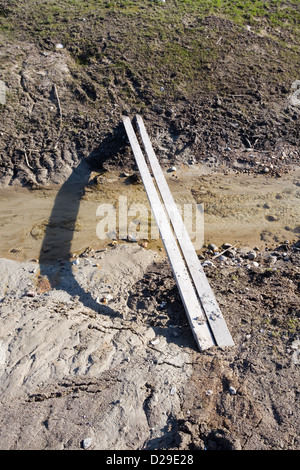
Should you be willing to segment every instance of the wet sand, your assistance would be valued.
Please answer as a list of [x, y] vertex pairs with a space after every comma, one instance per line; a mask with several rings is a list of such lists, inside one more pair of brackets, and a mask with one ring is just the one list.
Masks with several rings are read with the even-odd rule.
[[[111, 204], [115, 209], [118, 217], [120, 197], [127, 201], [128, 209], [133, 208], [132, 204], [143, 204], [151, 214], [146, 194], [142, 184], [129, 184], [129, 178], [118, 173], [110, 172], [103, 175], [92, 174], [89, 178], [89, 183], [83, 187], [78, 187], [77, 183], [70, 184], [61, 197], [61, 186], [49, 187], [33, 190], [12, 187], [0, 190], [0, 234], [1, 240], [0, 257], [22, 261], [39, 258], [41, 251], [51, 259], [69, 257], [73, 254], [80, 253], [88, 247], [101, 249], [111, 243], [111, 238], [99, 239], [96, 232], [97, 224], [102, 220], [97, 214], [97, 208], [102, 204]], [[167, 180], [177, 205], [183, 208], [184, 204], [203, 204], [204, 212], [204, 242], [219, 245], [226, 242], [252, 248], [256, 246], [262, 249], [267, 243], [271, 246], [287, 239], [291, 242], [298, 239], [300, 230], [300, 169], [275, 179], [264, 175], [253, 176], [245, 175], [210, 173], [202, 166], [187, 167], [182, 165], [173, 172], [166, 172]], [[154, 221], [149, 221], [148, 247], [155, 250], [163, 248]], [[128, 226], [135, 218], [129, 212], [127, 219]], [[120, 239], [117, 232], [116, 237], [118, 243], [125, 243]], [[62, 247], [68, 246], [69, 252], [65, 251]], [[152, 240], [150, 229], [150, 222], [152, 223]], [[114, 233], [109, 235], [114, 239]]]

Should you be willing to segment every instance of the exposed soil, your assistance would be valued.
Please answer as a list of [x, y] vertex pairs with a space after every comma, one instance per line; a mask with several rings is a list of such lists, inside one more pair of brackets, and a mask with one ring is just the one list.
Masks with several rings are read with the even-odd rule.
[[[40, 23], [30, 25], [26, 34], [20, 30], [24, 21], [23, 11], [11, 10], [5, 4], [4, 9], [8, 18], [12, 18], [14, 30], [9, 36], [0, 34], [1, 76], [7, 87], [6, 104], [0, 107], [2, 119], [0, 154], [2, 184], [45, 184], [65, 181], [71, 169], [85, 157], [98, 169], [135, 167], [121, 120], [122, 112], [133, 116], [137, 112], [142, 113], [162, 164], [205, 162], [223, 170], [228, 167], [240, 172], [263, 172], [267, 166], [270, 173], [279, 176], [299, 162], [299, 103], [297, 87], [299, 60], [297, 37], [292, 38], [283, 28], [279, 38], [269, 33], [237, 25], [228, 19], [212, 16], [195, 19], [191, 13], [180, 23], [182, 30], [177, 38], [174, 31], [169, 32], [164, 51], [164, 40], [156, 37], [151, 17], [147, 20], [139, 15], [122, 16], [121, 12], [116, 11], [104, 17], [96, 13], [68, 20], [68, 25], [44, 38], [40, 31]], [[173, 37], [178, 49], [177, 53], [168, 49]], [[164, 27], [157, 21], [158, 35]], [[62, 50], [55, 48], [65, 38]]]
[[[122, 450], [156, 449], [204, 450], [266, 450], [277, 449], [296, 450], [300, 448], [298, 431], [299, 415], [299, 246], [278, 246], [275, 251], [256, 251], [255, 265], [246, 251], [230, 250], [225, 261], [213, 260], [213, 266], [206, 266], [205, 270], [236, 345], [226, 349], [214, 348], [200, 352], [195, 343], [167, 259], [147, 249], [129, 243], [102, 251], [89, 250], [80, 256], [77, 263], [41, 264], [1, 259], [1, 312], [0, 365], [1, 369], [0, 440], [2, 449], [81, 449], [85, 439], [92, 439], [89, 449]], [[207, 250], [205, 256], [208, 260], [212, 256]]]
[[[299, 39], [295, 30], [255, 20], [236, 24], [232, 17], [214, 12], [197, 16], [187, 7], [178, 21], [179, 2], [148, 2], [144, 7], [123, 1], [124, 11], [107, 1], [100, 7], [77, 0], [78, 7], [57, 12], [51, 3], [0, 1], [0, 80], [6, 84], [6, 102], [0, 105], [1, 122], [0, 151], [1, 200], [6, 209], [1, 212], [1, 232], [5, 237], [1, 250], [0, 345], [0, 449], [82, 449], [90, 437], [89, 449], [122, 450], [158, 449], [203, 450], [299, 450], [299, 318], [300, 314], [299, 177]], [[159, 243], [145, 247], [128, 241], [111, 246], [100, 246], [84, 234], [80, 209], [94, 214], [92, 202], [115, 196], [122, 185], [143, 200], [145, 195], [141, 186], [130, 179], [136, 168], [121, 120], [122, 114], [138, 114], [142, 115], [160, 161], [165, 171], [175, 164], [180, 170], [169, 179], [174, 193], [205, 205], [211, 229], [207, 242], [222, 243], [242, 242], [219, 257], [206, 246], [199, 254], [201, 261], [212, 260], [204, 267], [236, 346], [198, 352], [166, 256]], [[181, 174], [200, 168], [206, 171], [187, 184]], [[18, 202], [26, 192], [23, 203], [33, 201], [29, 215]], [[229, 227], [230, 240], [221, 232]]]

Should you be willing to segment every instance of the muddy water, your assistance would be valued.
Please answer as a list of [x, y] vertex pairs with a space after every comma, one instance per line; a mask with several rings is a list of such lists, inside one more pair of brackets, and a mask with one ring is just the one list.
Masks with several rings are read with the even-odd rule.
[[[90, 184], [79, 190], [77, 184], [71, 185], [63, 192], [58, 187], [33, 190], [21, 188], [0, 189], [0, 257], [21, 260], [46, 258], [48, 253], [49, 259], [65, 258], [81, 252], [87, 248], [101, 249], [111, 243], [111, 238], [99, 239], [96, 230], [99, 223], [104, 217], [97, 215], [97, 207], [109, 204], [114, 207], [118, 225], [120, 214], [123, 221], [123, 232], [137, 217], [132, 215], [132, 204], [143, 204], [150, 211], [148, 201], [142, 184], [131, 184], [127, 178], [116, 173], [107, 173], [98, 178], [98, 184]], [[209, 173], [201, 167], [190, 169], [183, 167], [172, 173], [165, 173], [176, 203], [181, 207], [185, 204], [204, 204], [204, 241], [219, 245], [225, 242], [250, 247], [274, 246], [287, 239], [291, 242], [300, 238], [300, 169], [276, 179], [266, 176], [256, 176]], [[149, 225], [148, 237], [150, 241], [148, 247], [160, 249], [163, 245], [157, 235], [154, 220], [149, 219], [147, 223], [152, 224], [152, 239]], [[120, 208], [120, 201], [127, 201], [127, 221], [124, 217], [124, 206]], [[107, 230], [114, 239], [114, 228], [113, 223]], [[90, 183], [98, 175], [92, 174], [89, 179]], [[139, 213], [141, 220], [145, 214]], [[119, 239], [118, 243], [128, 243]]]

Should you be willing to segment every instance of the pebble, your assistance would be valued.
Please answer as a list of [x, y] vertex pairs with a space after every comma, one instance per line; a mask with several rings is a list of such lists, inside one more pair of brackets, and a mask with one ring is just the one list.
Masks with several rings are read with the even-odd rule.
[[231, 248], [232, 245], [229, 243], [224, 243], [222, 246], [223, 249], [227, 249]]
[[151, 341], [152, 346], [153, 345], [155, 345], [159, 344], [159, 338], [155, 338], [157, 339]]
[[257, 254], [253, 251], [248, 253], [248, 257], [250, 260], [254, 260], [257, 256]]
[[86, 438], [84, 439], [83, 439], [82, 443], [82, 447], [85, 449], [89, 448], [91, 446], [92, 442], [92, 438]]
[[206, 393], [207, 396], [209, 396], [213, 394], [213, 390], [207, 390]]
[[36, 296], [36, 292], [32, 291], [28, 291], [26, 294], [26, 296], [31, 297], [35, 297]]
[[218, 252], [218, 248], [215, 244], [211, 243], [208, 245], [208, 249], [214, 252]]
[[214, 267], [215, 266], [212, 261], [208, 260], [207, 260], [203, 262], [202, 265], [202, 266], [206, 267], [204, 266], [210, 266]]

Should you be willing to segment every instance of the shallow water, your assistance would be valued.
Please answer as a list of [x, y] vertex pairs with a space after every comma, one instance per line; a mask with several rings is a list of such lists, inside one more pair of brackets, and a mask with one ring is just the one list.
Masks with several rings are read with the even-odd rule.
[[[89, 247], [100, 250], [111, 243], [111, 239], [99, 240], [96, 230], [102, 218], [96, 215], [97, 207], [108, 204], [115, 208], [117, 220], [117, 232], [119, 216], [123, 221], [123, 232], [129, 226], [134, 227], [134, 213], [132, 204], [142, 204], [148, 211], [148, 215], [141, 213], [139, 219], [145, 221], [151, 212], [143, 184], [129, 184], [128, 178], [112, 172], [99, 177], [97, 185], [86, 185], [87, 180], [91, 181], [97, 175], [93, 174], [81, 185], [76, 181], [59, 187], [30, 190], [23, 188], [8, 188], [0, 190], [0, 235], [1, 239], [0, 256], [16, 260], [69, 258]], [[226, 242], [252, 248], [256, 245], [260, 248], [273, 246], [287, 239], [291, 242], [300, 238], [300, 169], [278, 178], [260, 175], [256, 176], [210, 173], [201, 166], [189, 168], [183, 166], [174, 173], [165, 173], [176, 203], [181, 207], [185, 204], [192, 206], [203, 203], [204, 211], [204, 241], [219, 245]], [[150, 238], [148, 247], [158, 249], [163, 247], [152, 218], [152, 237], [149, 229], [145, 238]], [[119, 211], [119, 202], [127, 201], [127, 207], [133, 214], [127, 213], [127, 227], [124, 217], [124, 207]], [[113, 225], [107, 228], [113, 238]], [[127, 241], [118, 240], [119, 244]]]

